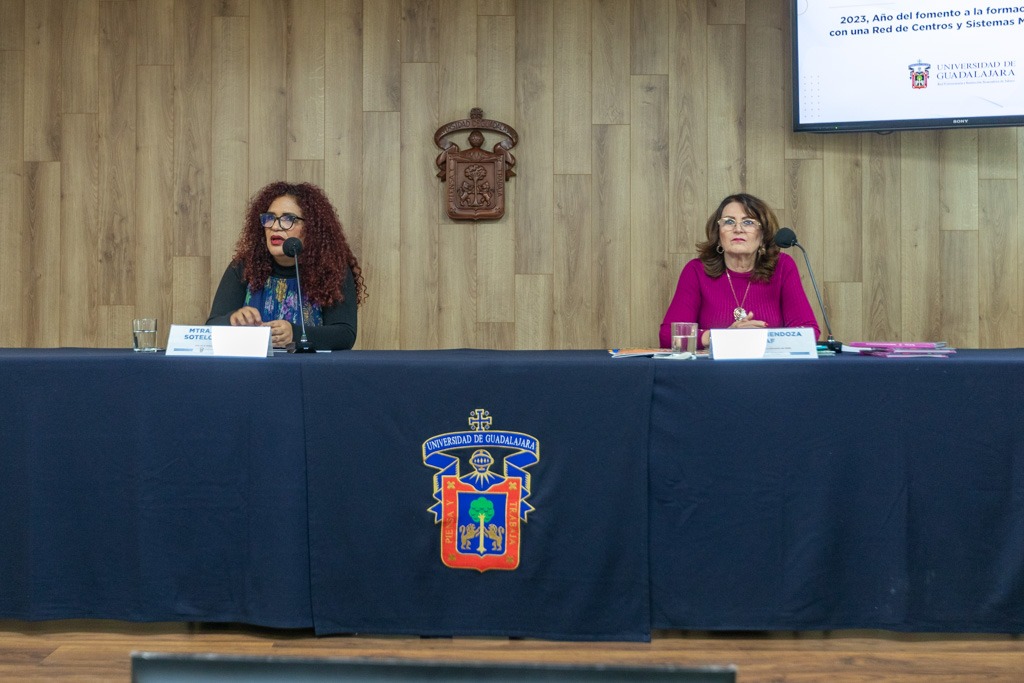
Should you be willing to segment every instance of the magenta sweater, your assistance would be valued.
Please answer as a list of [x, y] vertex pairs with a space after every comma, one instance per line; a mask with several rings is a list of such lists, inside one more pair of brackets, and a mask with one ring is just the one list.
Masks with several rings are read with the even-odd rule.
[[698, 322], [698, 346], [701, 347], [701, 335], [708, 329], [729, 327], [734, 321], [733, 311], [737, 300], [742, 301], [749, 281], [750, 285], [743, 308], [753, 313], [753, 319], [766, 322], [768, 327], [814, 327], [816, 336], [820, 338], [820, 329], [801, 282], [798, 270], [792, 256], [782, 253], [769, 282], [751, 282], [752, 273], [738, 273], [730, 271], [736, 299], [731, 291], [728, 279], [724, 274], [714, 279], [705, 274], [702, 262], [698, 259], [691, 260], [684, 267], [680, 275], [675, 293], [661, 324], [659, 339], [661, 348], [669, 348], [671, 344], [671, 322]]

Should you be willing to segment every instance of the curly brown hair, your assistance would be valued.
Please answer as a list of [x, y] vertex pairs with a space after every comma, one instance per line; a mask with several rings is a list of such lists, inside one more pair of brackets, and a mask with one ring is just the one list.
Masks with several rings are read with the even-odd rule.
[[264, 228], [259, 221], [259, 214], [267, 211], [271, 203], [279, 197], [287, 195], [295, 200], [303, 214], [305, 233], [302, 253], [303, 271], [303, 292], [308, 301], [325, 307], [344, 300], [344, 284], [348, 270], [352, 273], [356, 286], [357, 304], [363, 303], [367, 294], [360, 266], [348, 243], [340, 220], [333, 206], [322, 189], [310, 183], [292, 184], [279, 180], [264, 187], [251, 198], [245, 212], [244, 225], [235, 249], [234, 259], [244, 265], [244, 279], [254, 292], [262, 289], [272, 272], [273, 260], [267, 248]]
[[771, 208], [762, 200], [750, 194], [740, 193], [725, 197], [716, 210], [708, 219], [705, 229], [707, 240], [696, 244], [698, 255], [704, 266], [705, 273], [710, 277], [720, 277], [726, 270], [724, 255], [718, 252], [720, 238], [718, 222], [726, 206], [734, 202], [741, 204], [744, 208], [747, 215], [760, 223], [763, 251], [759, 250], [756, 255], [752, 278], [755, 281], [766, 281], [770, 279], [777, 265], [780, 249], [774, 242], [775, 235], [779, 228], [778, 220]]

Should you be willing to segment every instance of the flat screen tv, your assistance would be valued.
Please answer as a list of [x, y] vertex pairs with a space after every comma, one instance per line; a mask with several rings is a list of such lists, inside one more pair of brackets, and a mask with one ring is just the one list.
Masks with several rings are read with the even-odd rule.
[[1024, 0], [792, 0], [794, 130], [822, 132], [871, 131], [1024, 125]]

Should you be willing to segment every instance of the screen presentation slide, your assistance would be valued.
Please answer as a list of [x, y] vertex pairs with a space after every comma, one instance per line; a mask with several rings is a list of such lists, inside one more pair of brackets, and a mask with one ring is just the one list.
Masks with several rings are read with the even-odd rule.
[[818, 123], [952, 118], [951, 124], [969, 124], [970, 117], [1011, 117], [1024, 115], [1024, 92], [1021, 87], [1024, 64], [1024, 0], [890, 0], [871, 2], [852, 0], [795, 0], [796, 82], [794, 86], [798, 101], [798, 126]]

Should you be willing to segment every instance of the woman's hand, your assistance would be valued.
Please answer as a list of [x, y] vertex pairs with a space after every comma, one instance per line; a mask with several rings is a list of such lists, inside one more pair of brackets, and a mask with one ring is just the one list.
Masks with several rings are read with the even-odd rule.
[[739, 329], [766, 328], [767, 326], [766, 321], [754, 320], [753, 317], [753, 311], [751, 311], [742, 319], [733, 323], [729, 328]]
[[270, 327], [272, 344], [275, 347], [283, 347], [293, 341], [293, 329], [291, 323], [283, 320], [274, 320], [263, 324]]
[[257, 326], [263, 324], [259, 310], [250, 306], [245, 306], [233, 312], [230, 316], [229, 321], [232, 326]]

